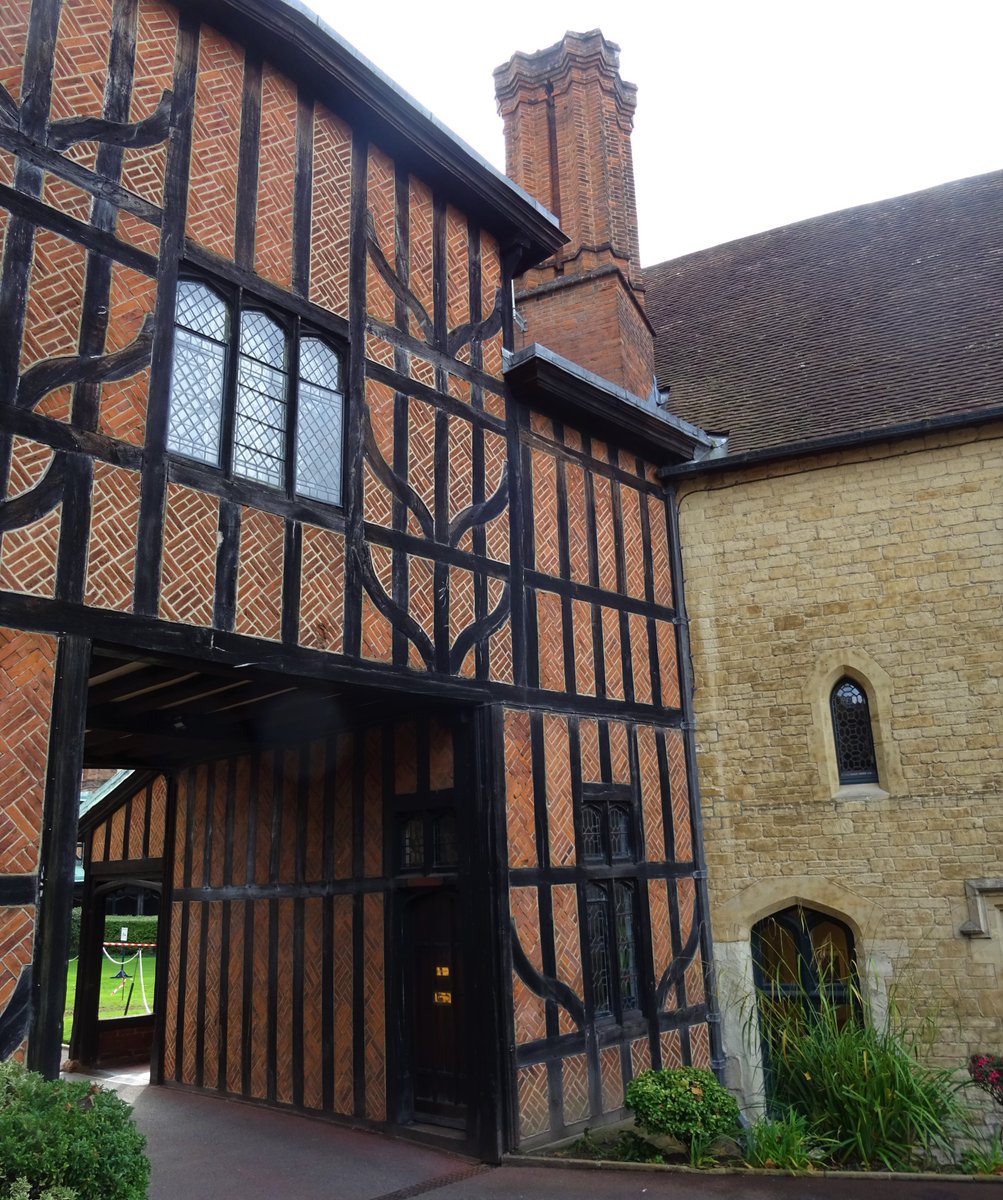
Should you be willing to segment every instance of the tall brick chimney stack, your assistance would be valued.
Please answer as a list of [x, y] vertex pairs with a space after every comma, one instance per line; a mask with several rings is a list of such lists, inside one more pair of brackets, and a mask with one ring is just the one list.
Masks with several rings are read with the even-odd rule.
[[645, 399], [654, 387], [653, 332], [644, 312], [644, 291], [639, 259], [636, 205], [630, 140], [637, 89], [619, 76], [619, 47], [595, 30], [587, 33], [568, 32], [558, 44], [532, 54], [518, 53], [494, 72], [496, 96], [505, 131], [507, 174], [556, 214], [571, 242], [552, 258], [517, 280], [516, 304], [528, 328], [517, 335], [521, 347], [536, 341]]

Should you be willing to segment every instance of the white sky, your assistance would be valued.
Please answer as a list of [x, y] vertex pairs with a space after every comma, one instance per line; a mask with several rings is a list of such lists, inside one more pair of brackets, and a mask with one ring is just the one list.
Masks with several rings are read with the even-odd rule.
[[486, 158], [504, 170], [502, 127], [494, 103], [492, 70], [518, 50], [533, 51], [558, 41], [566, 29], [599, 29], [621, 47], [621, 75], [640, 87], [633, 145], [642, 256], [645, 265], [803, 218], [1003, 167], [1003, 0], [850, 0], [823, 4], [816, 0], [655, 0], [629, 4], [622, 0], [503, 0], [496, 4], [467, 0], [353, 0], [307, 0], [332, 27]]

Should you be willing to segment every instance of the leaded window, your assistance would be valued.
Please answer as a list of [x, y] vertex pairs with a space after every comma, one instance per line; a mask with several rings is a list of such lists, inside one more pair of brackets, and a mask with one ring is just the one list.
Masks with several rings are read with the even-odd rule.
[[866, 693], [853, 679], [844, 676], [836, 685], [831, 693], [830, 702], [837, 763], [840, 783], [851, 784], [877, 782], [878, 778], [871, 721]]
[[266, 311], [239, 288], [225, 296], [201, 280], [184, 279], [178, 285], [168, 444], [171, 452], [221, 469], [224, 474], [339, 506], [342, 495], [343, 392], [341, 359], [336, 350], [322, 337], [306, 329], [299, 317]]
[[639, 972], [639, 944], [637, 860], [639, 844], [629, 788], [585, 784], [581, 808], [581, 861], [590, 875], [584, 886], [588, 967], [590, 985], [590, 1011], [595, 1018], [622, 1022], [627, 1014], [637, 1014], [641, 1007], [641, 988]]
[[455, 871], [459, 864], [459, 846], [456, 814], [453, 809], [407, 810], [397, 818], [396, 865], [401, 872], [429, 875]]

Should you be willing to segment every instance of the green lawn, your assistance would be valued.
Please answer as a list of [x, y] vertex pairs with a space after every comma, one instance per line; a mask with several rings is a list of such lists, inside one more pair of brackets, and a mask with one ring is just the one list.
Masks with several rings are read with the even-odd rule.
[[[125, 969], [131, 978], [124, 980], [113, 978], [120, 967], [103, 957], [102, 970], [102, 980], [99, 1003], [99, 1019], [111, 1019], [124, 1016], [142, 1015], [145, 1011], [139, 975], [139, 962], [137, 958], [125, 964]], [[73, 1008], [76, 988], [78, 960], [74, 958], [68, 963], [66, 1005], [63, 1036], [67, 1042], [71, 1031]], [[143, 965], [143, 978], [147, 1000], [152, 1010], [156, 972], [156, 962], [155, 951], [144, 952]], [[133, 993], [129, 1001], [130, 987]]]

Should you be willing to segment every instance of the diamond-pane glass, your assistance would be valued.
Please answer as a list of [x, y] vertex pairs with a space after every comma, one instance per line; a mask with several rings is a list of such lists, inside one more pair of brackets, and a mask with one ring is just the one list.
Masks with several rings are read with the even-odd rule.
[[831, 708], [840, 783], [877, 782], [878, 778], [869, 710], [866, 695], [860, 686], [848, 678], [843, 678], [835, 687], [831, 696]]
[[224, 343], [227, 339], [228, 307], [223, 299], [204, 284], [191, 281], [179, 281], [176, 308], [176, 323], [205, 336]]
[[440, 814], [434, 818], [433, 827], [433, 866], [440, 868], [457, 866], [458, 858], [458, 850], [456, 834], [456, 819], [454, 813], [448, 812]]
[[239, 361], [237, 407], [234, 428], [234, 446], [233, 469], [236, 474], [276, 486], [282, 486], [284, 479], [287, 376], [281, 371], [242, 354]]
[[300, 494], [332, 504], [341, 504], [343, 408], [342, 396], [338, 393], [301, 380], [299, 388], [296, 465], [296, 491]]
[[622, 805], [615, 804], [609, 806], [610, 842], [611, 855], [614, 860], [623, 860], [630, 859], [632, 854], [630, 834], [630, 816], [628, 808]]
[[283, 329], [263, 313], [251, 310], [243, 312], [241, 318], [241, 328], [240, 349], [242, 354], [255, 359], [278, 370], [284, 370], [286, 363], [286, 337]]
[[171, 451], [214, 465], [219, 464], [220, 432], [226, 357], [226, 346], [178, 326], [175, 332], [175, 348], [171, 382], [170, 417], [167, 444]]
[[639, 1008], [638, 975], [636, 961], [635, 930], [633, 894], [632, 886], [618, 881], [615, 885], [615, 919], [621, 1006], [623, 1010]]
[[594, 1010], [597, 1015], [609, 1015], [612, 1011], [609, 953], [609, 931], [607, 897], [605, 889], [600, 885], [588, 884], [586, 888], [587, 918], [590, 953]]
[[585, 803], [582, 808], [583, 860], [592, 862], [602, 861], [604, 857], [602, 838], [602, 821], [600, 807], [592, 803]]
[[326, 343], [314, 338], [302, 338], [300, 345], [299, 373], [300, 379], [317, 385], [330, 391], [341, 391], [339, 356]]
[[401, 825], [400, 845], [401, 863], [402, 869], [421, 869], [424, 865], [424, 819], [421, 814], [407, 819]]

